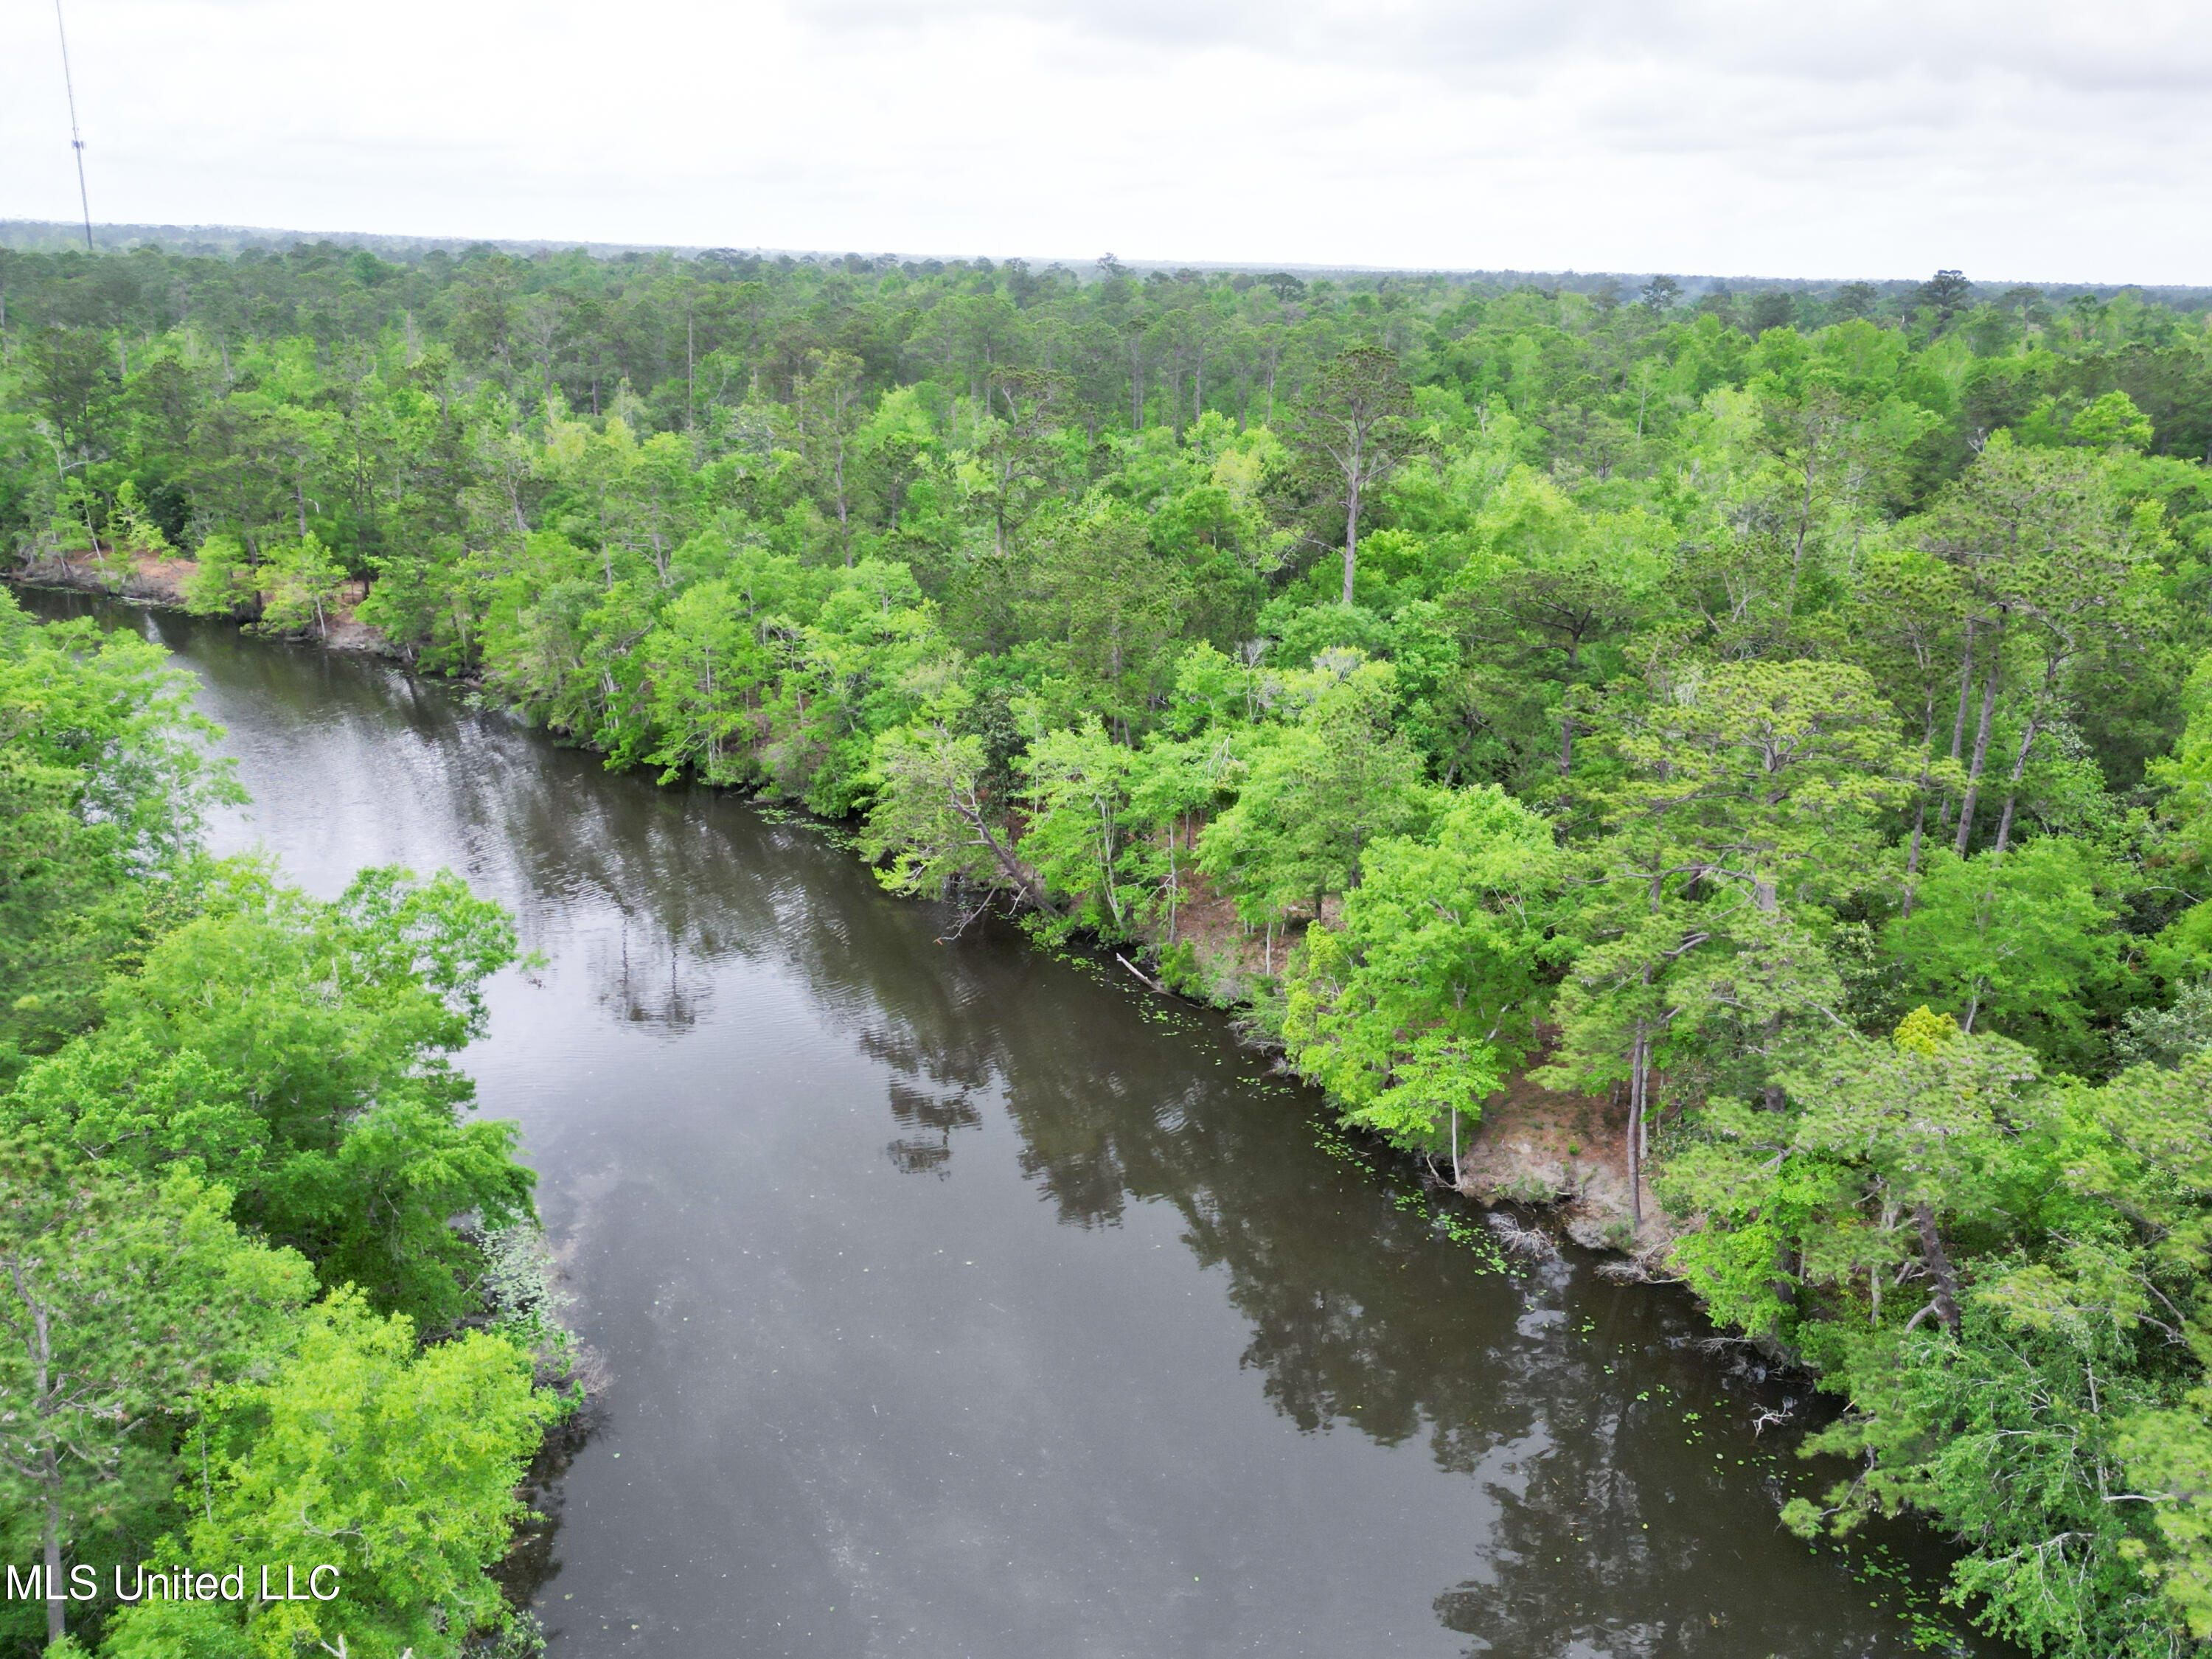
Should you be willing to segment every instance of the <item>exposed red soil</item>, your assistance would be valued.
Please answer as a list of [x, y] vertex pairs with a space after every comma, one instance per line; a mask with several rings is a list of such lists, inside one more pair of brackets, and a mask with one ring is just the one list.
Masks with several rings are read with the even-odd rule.
[[1611, 1244], [1646, 1253], [1665, 1243], [1669, 1233], [1647, 1176], [1642, 1183], [1643, 1227], [1632, 1243], [1626, 1231], [1630, 1218], [1626, 1101], [1547, 1089], [1523, 1071], [1512, 1075], [1504, 1090], [1485, 1103], [1483, 1118], [1462, 1149], [1461, 1189], [1485, 1202], [1504, 1200], [1560, 1204], [1570, 1233], [1587, 1245]]
[[[1513, 1074], [1504, 1089], [1486, 1103], [1480, 1121], [1463, 1129], [1459, 1175], [1460, 1189], [1485, 1204], [1509, 1201], [1558, 1206], [1569, 1232], [1584, 1244], [1632, 1249], [1643, 1255], [1662, 1247], [1670, 1235], [1647, 1178], [1642, 1184], [1643, 1228], [1630, 1238], [1626, 1100], [1551, 1090], [1535, 1082], [1526, 1070]], [[1182, 987], [1224, 1004], [1250, 1000], [1270, 976], [1281, 975], [1291, 951], [1302, 941], [1311, 919], [1293, 918], [1275, 933], [1271, 947], [1264, 930], [1249, 930], [1230, 900], [1195, 872], [1184, 873], [1185, 902], [1176, 911], [1175, 940], [1192, 945], [1198, 960], [1198, 984]], [[1323, 908], [1324, 921], [1335, 919], [1340, 902], [1332, 899]]]

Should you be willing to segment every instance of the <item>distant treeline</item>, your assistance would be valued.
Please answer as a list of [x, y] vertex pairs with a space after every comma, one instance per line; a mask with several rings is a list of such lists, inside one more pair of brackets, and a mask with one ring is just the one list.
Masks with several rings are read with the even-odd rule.
[[[569, 252], [599, 259], [665, 256], [679, 259], [740, 257], [822, 264], [866, 259], [880, 269], [969, 264], [968, 257], [764, 248], [740, 249], [537, 239], [490, 240], [353, 232], [314, 234], [268, 228], [211, 225], [96, 224], [91, 229], [99, 252], [154, 252], [187, 256], [283, 255], [303, 246], [370, 252], [386, 260], [409, 264], [436, 251], [454, 258], [490, 251], [521, 259]], [[1866, 280], [1880, 297], [1909, 310], [1920, 278], [1791, 278], [1738, 275], [1468, 268], [1427, 270], [1292, 263], [1278, 267], [1303, 279], [1359, 280], [1396, 276], [1428, 276], [1490, 293], [1522, 289], [1633, 295], [1662, 274], [1691, 299], [1719, 290], [1735, 297], [1776, 290], [1825, 301], [1856, 281]], [[2124, 293], [2190, 314], [2212, 307], [2212, 287], [2166, 284], [1981, 281], [1972, 285], [1977, 301], [2031, 289], [2060, 304], [2082, 295], [2104, 302]], [[0, 221], [0, 249], [51, 253], [82, 251], [86, 229], [77, 222]], [[1259, 266], [1131, 258], [1122, 267], [1138, 275], [1190, 270], [1209, 276], [1257, 272]], [[1102, 259], [1026, 258], [1021, 263], [1070, 270], [1082, 280], [1100, 280], [1118, 260], [1110, 253]], [[1007, 261], [981, 259], [993, 267]]]

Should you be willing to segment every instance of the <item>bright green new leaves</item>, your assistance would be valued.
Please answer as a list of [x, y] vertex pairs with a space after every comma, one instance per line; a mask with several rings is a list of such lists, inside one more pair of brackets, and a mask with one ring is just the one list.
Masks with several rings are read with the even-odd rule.
[[2115, 1447], [2133, 1483], [2143, 1490], [2155, 1539], [2124, 1540], [2121, 1551], [2160, 1584], [2197, 1641], [2212, 1640], [2212, 1384], [2190, 1390], [2174, 1408], [2146, 1408], [2124, 1420]]
[[[2120, 499], [2112, 465], [2071, 452], [2023, 447], [2001, 432], [1920, 523], [1927, 547], [1957, 568], [1967, 610], [1959, 719], [1967, 776], [1956, 851], [1967, 853], [1988, 767], [2010, 762], [1992, 846], [2005, 851], [2038, 739], [2059, 718], [2086, 669], [2151, 635], [2156, 559], [2168, 540], [2163, 510], [2154, 503], [2130, 504]], [[1994, 715], [2008, 710], [2014, 735], [2008, 757], [1993, 750]]]
[[1915, 1042], [1909, 1024], [1903, 1036], [1887, 1044], [1844, 1037], [1820, 1047], [1801, 1067], [1785, 1074], [1790, 1097], [1802, 1103], [1792, 1142], [1795, 1150], [1862, 1170], [1881, 1204], [1933, 1205], [1938, 1213], [1958, 1207], [1976, 1181], [2005, 1153], [2006, 1138], [2016, 1129], [2018, 1091], [2038, 1075], [2032, 1058], [2018, 1046], [2001, 1038], [1954, 1034], [1947, 1040]]
[[359, 1659], [395, 1659], [410, 1646], [419, 1659], [459, 1655], [471, 1632], [506, 1627], [513, 1615], [483, 1565], [499, 1558], [524, 1507], [514, 1489], [557, 1402], [532, 1385], [528, 1357], [501, 1336], [476, 1332], [421, 1350], [404, 1316], [377, 1317], [355, 1294], [337, 1294], [301, 1321], [293, 1350], [270, 1380], [221, 1390], [184, 1456], [189, 1559], [244, 1564], [328, 1562], [338, 1566], [339, 1595], [332, 1601], [198, 1604], [151, 1602], [122, 1613], [103, 1652], [121, 1659], [182, 1655], [289, 1656], [317, 1642], [334, 1645], [341, 1633]]
[[327, 634], [348, 576], [343, 563], [312, 530], [295, 539], [267, 545], [260, 557], [252, 556], [233, 537], [209, 536], [183, 586], [186, 607], [194, 615], [216, 617], [251, 616], [254, 630], [274, 634]]
[[603, 719], [612, 685], [604, 672], [594, 672], [602, 630], [637, 615], [638, 603], [613, 601], [593, 572], [591, 554], [555, 531], [538, 531], [501, 549], [481, 569], [481, 614], [476, 620], [477, 649], [485, 659], [485, 682], [507, 702], [556, 730], [590, 732]]
[[[1641, 1025], [1646, 1044], [1659, 1042], [1680, 1015], [1701, 1006], [1731, 1005], [1758, 1018], [1833, 1005], [1830, 977], [1813, 942], [1783, 906], [1822, 904], [1874, 884], [1880, 869], [1876, 814], [1905, 799], [1917, 758], [1896, 737], [1890, 712], [1863, 672], [1844, 663], [1731, 663], [1676, 673], [1645, 697], [1622, 696], [1604, 725], [1603, 742], [1627, 769], [1595, 797], [1607, 835], [1588, 851], [1588, 885], [1575, 924], [1589, 945], [1561, 1004], [1563, 1074], [1593, 1081], [1622, 1074], [1615, 1055], [1624, 1030]], [[1713, 957], [1741, 957], [1746, 972], [1709, 962]]]
[[139, 975], [111, 988], [108, 1024], [23, 1078], [0, 1112], [95, 1155], [148, 1170], [177, 1159], [216, 1172], [236, 1193], [235, 1216], [313, 1259], [325, 1284], [357, 1283], [379, 1302], [441, 1327], [461, 1311], [475, 1250], [449, 1218], [473, 1212], [489, 1227], [529, 1214], [530, 1173], [513, 1160], [514, 1126], [463, 1120], [473, 1088], [450, 1058], [483, 1029], [482, 981], [515, 954], [511, 923], [447, 872], [420, 884], [393, 870], [365, 872], [335, 904], [277, 885], [264, 869], [231, 865], [205, 893], [203, 911], [151, 948]]
[[2153, 424], [2124, 391], [2112, 391], [2095, 398], [2070, 419], [2067, 434], [2074, 443], [2101, 448], [2119, 447], [2132, 450], [2148, 449], [2154, 434]]
[[[1426, 1152], [1518, 1062], [1544, 999], [1553, 1082], [1628, 1097], [1627, 1148], [1685, 1221], [1675, 1258], [1717, 1316], [1794, 1349], [1869, 1409], [1838, 1443], [1873, 1458], [1859, 1499], [1917, 1504], [1962, 1530], [1994, 1623], [2063, 1653], [2160, 1653], [2206, 1621], [2203, 1269], [2198, 1052], [2212, 1028], [2212, 751], [2203, 655], [2211, 379], [2195, 321], [2135, 297], [1961, 304], [1962, 278], [1917, 313], [1866, 286], [1705, 299], [1689, 317], [1656, 280], [1643, 304], [1408, 276], [1334, 281], [818, 261], [334, 261], [313, 252], [234, 264], [139, 252], [96, 275], [26, 253], [8, 281], [18, 374], [0, 383], [0, 537], [19, 551], [179, 548], [197, 608], [312, 631], [345, 579], [401, 653], [623, 763], [870, 817], [863, 842], [901, 891], [1009, 900], [1054, 936], [1079, 928], [1172, 951], [1177, 982], [1259, 982], [1260, 1011], [1357, 1121]], [[255, 900], [189, 867], [191, 732], [140, 647], [61, 629], [41, 647], [0, 617], [0, 1043], [6, 1110], [125, 1170], [218, 1173], [234, 1210], [437, 1328], [477, 1262], [442, 1212], [513, 1212], [527, 1191], [450, 1068], [489, 951], [471, 927]], [[152, 946], [149, 977], [88, 1040], [102, 981]], [[1259, 938], [1229, 945], [1183, 907], [1220, 896]], [[2036, 1079], [2152, 1059], [2102, 1089]], [[148, 338], [181, 295], [193, 320]]]
[[2169, 791], [2167, 807], [2179, 843], [2190, 862], [2201, 866], [2212, 860], [2212, 653], [2199, 659], [2183, 692], [2185, 724], [2171, 756], [2154, 760], [2149, 768], [2151, 778]]
[[1898, 738], [1891, 713], [1863, 671], [1847, 664], [1802, 661], [1727, 663], [1671, 670], [1638, 696], [1624, 688], [1601, 727], [1603, 744], [1625, 770], [1593, 796], [1605, 834], [1585, 853], [1586, 886], [1572, 924], [1584, 945], [1553, 1011], [1563, 1036], [1547, 1074], [1568, 1087], [1629, 1084], [1628, 1164], [1633, 1179], [1643, 1158], [1654, 1072], [1701, 1060], [1717, 1095], [1765, 1088], [1807, 1024], [1833, 1024], [1842, 989], [1808, 920], [1822, 905], [1874, 885], [1880, 868], [1877, 814], [1904, 801], [1923, 761]]
[[[1675, 1248], [1680, 1267], [1719, 1313], [1746, 1328], [1796, 1342], [1820, 1340], [1799, 1328], [1790, 1297], [1803, 1288], [1822, 1286], [1869, 1328], [1913, 1315], [1953, 1325], [1958, 1317], [1958, 1274], [1944, 1237], [1952, 1218], [1998, 1204], [2021, 1155], [2013, 1142], [2025, 1110], [2020, 1091], [2038, 1075], [2031, 1055], [2002, 1038], [1963, 1036], [1948, 1020], [1923, 1012], [1909, 1018], [1893, 1042], [1874, 1042], [1834, 1030], [1778, 1075], [1786, 1109], [1760, 1111], [1741, 1101], [1711, 1101], [1656, 1184], [1670, 1209], [1704, 1221]], [[1792, 1258], [1798, 1270], [1785, 1276], [1780, 1263]]]
[[934, 609], [924, 601], [905, 566], [868, 559], [840, 572], [797, 641], [794, 659], [776, 688], [773, 717], [761, 754], [763, 770], [780, 789], [818, 812], [838, 817], [853, 811], [867, 799], [876, 737], [911, 716], [921, 701], [919, 691], [939, 674], [945, 645], [935, 628]]
[[1921, 758], [1896, 736], [1894, 714], [1864, 671], [1844, 663], [1800, 660], [1675, 666], [1653, 687], [1651, 697], [1626, 702], [1605, 726], [1607, 746], [1629, 768], [1627, 778], [1603, 790], [1600, 806], [1611, 835], [1607, 862], [1678, 881], [1741, 890], [1765, 910], [1780, 902], [1822, 901], [1869, 881], [1875, 855], [1875, 815], [1903, 802]]
[[756, 748], [762, 725], [763, 692], [775, 667], [772, 642], [779, 620], [774, 613], [750, 613], [727, 580], [715, 579], [686, 588], [666, 606], [641, 649], [653, 690], [653, 720], [662, 736], [647, 761], [662, 768], [662, 781], [672, 781], [688, 767], [707, 783], [728, 784], [750, 780], [757, 771]]
[[2112, 875], [2090, 846], [2069, 837], [2046, 837], [2009, 850], [1961, 860], [1944, 848], [1930, 854], [1911, 915], [1892, 923], [1887, 937], [1911, 986], [1939, 999], [1970, 1031], [1984, 1019], [2057, 1056], [2083, 1035], [2088, 1005], [2118, 974]]
[[[5, 915], [15, 985], [73, 984], [84, 1023], [96, 974], [106, 1023], [18, 1071], [0, 1109], [0, 1493], [9, 1559], [107, 1565], [153, 1549], [170, 1505], [179, 1433], [203, 1422], [179, 1506], [199, 1519], [189, 1547], [204, 1560], [343, 1561], [343, 1598], [264, 1609], [248, 1630], [237, 1607], [153, 1602], [112, 1624], [104, 1652], [137, 1655], [293, 1655], [296, 1639], [345, 1634], [354, 1653], [456, 1652], [471, 1627], [502, 1626], [508, 1614], [481, 1567], [502, 1552], [517, 1509], [513, 1485], [554, 1406], [531, 1389], [531, 1357], [504, 1338], [477, 1334], [418, 1353], [413, 1322], [367, 1310], [400, 1308], [441, 1332], [475, 1308], [485, 1264], [473, 1231], [527, 1218], [532, 1175], [514, 1160], [514, 1126], [466, 1121], [471, 1087], [452, 1058], [484, 1029], [483, 981], [516, 956], [512, 923], [448, 873], [422, 883], [393, 869], [364, 872], [335, 903], [316, 902], [249, 860], [212, 866], [190, 854], [204, 803], [225, 787], [198, 747], [212, 729], [189, 715], [185, 682], [149, 645], [77, 623], [33, 629], [0, 597], [0, 768], [11, 836]], [[59, 1000], [27, 992], [16, 1010], [53, 1016]], [[302, 1316], [319, 1275], [337, 1299]]]
[[189, 614], [204, 617], [230, 617], [257, 605], [260, 588], [257, 567], [234, 537], [216, 533], [206, 538], [198, 549], [193, 568], [182, 582], [182, 597]]
[[1346, 891], [1360, 879], [1364, 849], [1378, 838], [1412, 832], [1427, 821], [1434, 811], [1433, 793], [1422, 780], [1419, 758], [1389, 720], [1395, 681], [1389, 665], [1360, 663], [1348, 653], [1341, 678], [1323, 669], [1317, 693], [1293, 726], [1265, 729], [1252, 742], [1236, 804], [1212, 820], [1200, 842], [1200, 867], [1227, 885], [1249, 918], [1278, 920], [1304, 901], [1317, 916], [1327, 896]]
[[1429, 837], [1387, 837], [1367, 848], [1362, 883], [1347, 896], [1338, 923], [1309, 930], [1304, 955], [1287, 975], [1285, 1035], [1293, 1062], [1344, 1103], [1348, 1116], [1403, 1146], [1429, 1148], [1457, 1117], [1475, 1117], [1529, 1044], [1544, 997], [1545, 903], [1559, 871], [1549, 826], [1494, 786], [1481, 787], [1455, 795]]
[[89, 621], [37, 625], [3, 592], [0, 595], [0, 1082], [14, 1071], [18, 1049], [43, 1050], [94, 1017], [96, 989], [112, 961], [142, 939], [149, 906], [173, 892], [177, 871], [199, 835], [205, 807], [237, 793], [224, 768], [210, 761], [204, 748], [216, 729], [191, 711], [187, 677], [171, 668], [161, 649], [128, 633], [101, 633]]
[[986, 786], [984, 744], [979, 737], [956, 732], [951, 724], [961, 707], [956, 696], [945, 711], [927, 720], [895, 728], [878, 739], [872, 784], [876, 802], [860, 845], [871, 861], [889, 861], [878, 878], [891, 890], [912, 896], [938, 896], [964, 888], [986, 896], [1011, 891], [1043, 911], [1052, 907], [1042, 881], [1018, 855], [1001, 806]]
[[[1852, 1175], [1835, 1201], [1773, 1240], [1779, 1248], [1857, 1267], [1869, 1292], [1911, 1285], [1921, 1310], [1899, 1324], [1897, 1299], [1863, 1339], [1841, 1328], [1800, 1331], [1829, 1355], [1834, 1387], [1850, 1394], [1852, 1413], [1807, 1447], [1867, 1458], [1863, 1478], [1830, 1494], [1826, 1511], [1800, 1500], [1786, 1517], [1802, 1530], [1908, 1506], [1937, 1516], [1972, 1544], [1954, 1579], [1988, 1626], [2037, 1650], [2080, 1659], [2168, 1654], [2175, 1622], [2203, 1632], [2212, 1621], [2212, 1522], [2204, 1268], [2212, 1258], [2212, 1060], [2199, 1055], [2177, 1071], [2141, 1066], [2100, 1089], [2075, 1084], [2039, 1095], [2026, 1052], [1998, 1038], [1966, 1036], [1925, 1012], [1909, 1018], [1887, 1056], [1837, 1054], [1791, 1079], [1791, 1096], [1807, 1102], [1785, 1140], [1790, 1163], [1808, 1156]], [[1784, 1179], [1743, 1167], [1741, 1208], [1752, 1209]]]
[[16, 1561], [102, 1557], [144, 1524], [167, 1492], [166, 1437], [200, 1392], [240, 1372], [313, 1289], [306, 1262], [241, 1235], [228, 1218], [229, 1194], [179, 1168], [155, 1181], [120, 1174], [20, 1135], [0, 1143], [0, 1494], [1, 1535]]
[[1102, 727], [1046, 732], [1031, 744], [1024, 764], [1029, 777], [1030, 825], [1018, 850], [1054, 890], [1077, 896], [1079, 904], [1065, 919], [1115, 938], [1126, 937], [1146, 905], [1147, 880], [1156, 860], [1149, 841], [1141, 836], [1130, 795], [1143, 763], [1137, 753], [1112, 741]]
[[346, 580], [346, 571], [334, 553], [312, 531], [296, 541], [283, 544], [270, 550], [269, 558], [260, 573], [266, 591], [258, 626], [270, 632], [326, 634]]
[[1018, 849], [1060, 907], [1043, 924], [1054, 935], [1081, 927], [1112, 939], [1131, 939], [1158, 921], [1166, 945], [1174, 943], [1176, 914], [1187, 895], [1195, 823], [1219, 793], [1229, 759], [1224, 745], [1158, 737], [1135, 750], [1115, 742], [1103, 726], [1042, 732], [1018, 764], [1029, 781], [1021, 799], [1027, 820]]
[[2166, 1592], [2197, 1640], [2212, 1638], [2212, 1056], [2198, 1052], [2174, 1069], [2136, 1066], [2101, 1089], [2075, 1088], [2068, 1099], [2072, 1115], [2088, 1130], [2073, 1145], [2068, 1185], [2110, 1206], [2126, 1220], [2129, 1232], [2106, 1248], [2113, 1265], [2087, 1286], [2068, 1286], [2069, 1304], [2097, 1307], [2122, 1327], [2154, 1338], [2167, 1375], [2193, 1383], [2120, 1422], [2117, 1450], [2127, 1466], [2129, 1486], [2148, 1511], [2150, 1536], [2122, 1547]]
[[[2070, 1113], [2090, 1131], [2073, 1149], [2067, 1176], [2071, 1186], [2115, 1206], [2142, 1231], [2160, 1270], [2182, 1279], [2197, 1274], [2194, 1294], [2212, 1294], [2202, 1277], [2212, 1266], [2212, 1054], [2199, 1053], [2176, 1067], [2136, 1066], [2101, 1088], [2073, 1087], [2067, 1097]], [[2196, 1316], [2212, 1312], [2209, 1304]]]
[[[1858, 1484], [1831, 1492], [1826, 1503], [1844, 1526], [1869, 1510], [1889, 1513], [1908, 1507], [1939, 1520], [1969, 1540], [1969, 1552], [1953, 1569], [1953, 1598], [1974, 1608], [1978, 1623], [2053, 1659], [2166, 1659], [2176, 1651], [2168, 1606], [2129, 1559], [2146, 1518], [2142, 1504], [2113, 1500], [2133, 1489], [2120, 1455], [2121, 1428], [2155, 1397], [2124, 1343], [2104, 1337], [2079, 1341], [2009, 1324], [1972, 1297], [1960, 1331], [1885, 1335], [1862, 1349], [1850, 1372], [1854, 1413], [1807, 1443], [1805, 1451], [1864, 1458], [1871, 1467]], [[1798, 1498], [1784, 1515], [1802, 1533], [1821, 1526], [1822, 1510]]]
[[[515, 614], [541, 664], [521, 701], [544, 720], [603, 744], [615, 764], [642, 760], [661, 768], [665, 781], [688, 768], [710, 784], [768, 785], [819, 811], [842, 815], [866, 799], [877, 736], [914, 712], [916, 677], [928, 678], [942, 649], [933, 615], [903, 566], [865, 558], [851, 568], [805, 568], [789, 557], [748, 548], [721, 560], [723, 572], [667, 597], [634, 586], [617, 586], [603, 599], [571, 578], [560, 603], [521, 604]], [[620, 668], [593, 668], [588, 643], [615, 619], [612, 606], [631, 618], [635, 638]], [[636, 685], [634, 701], [622, 686], [623, 675]]]

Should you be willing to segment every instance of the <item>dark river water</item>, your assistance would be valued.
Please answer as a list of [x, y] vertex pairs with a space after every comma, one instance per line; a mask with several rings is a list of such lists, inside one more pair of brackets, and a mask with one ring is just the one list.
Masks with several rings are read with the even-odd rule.
[[[604, 1419], [565, 1469], [537, 1604], [556, 1657], [1121, 1659], [1125, 1656], [1839, 1656], [1908, 1654], [1939, 1563], [1911, 1532], [1875, 1554], [1810, 1551], [1777, 1525], [1782, 1498], [1838, 1474], [1801, 1466], [1788, 1429], [1753, 1435], [1753, 1412], [1804, 1394], [1699, 1346], [1711, 1333], [1679, 1291], [1610, 1283], [1584, 1258], [1508, 1269], [1450, 1236], [1441, 1209], [1320, 1134], [1321, 1103], [1238, 1047], [1224, 1021], [991, 927], [947, 943], [945, 912], [887, 896], [823, 830], [705, 789], [657, 788], [392, 671], [135, 610], [101, 613], [167, 643], [198, 675], [253, 804], [216, 826], [221, 850], [263, 845], [307, 888], [331, 896], [363, 864], [450, 866], [508, 907], [547, 966], [495, 981], [489, 1036], [465, 1056], [488, 1114], [517, 1119], [582, 1335], [605, 1360]], [[86, 606], [51, 594], [32, 601], [49, 615]]]

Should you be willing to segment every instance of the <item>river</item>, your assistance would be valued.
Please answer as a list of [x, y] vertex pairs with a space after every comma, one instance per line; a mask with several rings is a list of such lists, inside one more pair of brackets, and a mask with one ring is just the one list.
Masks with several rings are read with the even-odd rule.
[[495, 981], [489, 1036], [465, 1055], [486, 1114], [517, 1119], [583, 1337], [605, 1360], [604, 1419], [565, 1468], [536, 1600], [556, 1659], [914, 1656], [919, 1659], [1669, 1656], [1802, 1659], [1906, 1654], [1941, 1559], [1920, 1534], [1891, 1533], [1882, 1557], [1809, 1550], [1776, 1523], [1782, 1496], [1836, 1474], [1801, 1467], [1788, 1429], [1754, 1434], [1753, 1414], [1805, 1394], [1709, 1349], [1710, 1331], [1680, 1291], [1611, 1283], [1586, 1256], [1504, 1269], [1439, 1225], [1439, 1211], [1318, 1133], [1322, 1105], [1239, 1046], [1224, 1018], [1151, 994], [1109, 964], [1043, 951], [1002, 926], [945, 941], [946, 911], [888, 896], [824, 829], [705, 788], [659, 788], [388, 668], [155, 613], [36, 594], [44, 615], [90, 609], [168, 645], [197, 675], [252, 804], [217, 823], [218, 849], [265, 846], [304, 886], [330, 896], [362, 864], [450, 866], [508, 907], [545, 966]]

